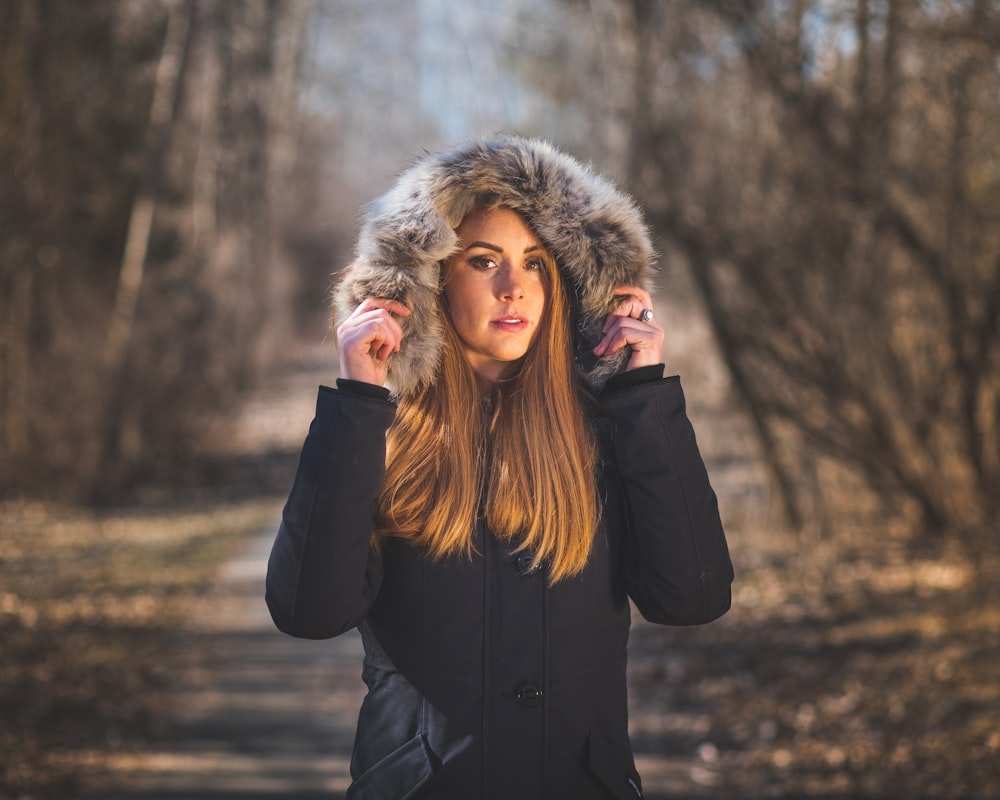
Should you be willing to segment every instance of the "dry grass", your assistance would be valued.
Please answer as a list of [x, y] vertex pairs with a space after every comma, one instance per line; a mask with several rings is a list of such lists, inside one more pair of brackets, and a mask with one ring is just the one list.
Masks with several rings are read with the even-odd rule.
[[680, 796], [724, 798], [1000, 798], [1000, 592], [996, 590], [1000, 561], [995, 554], [975, 560], [951, 547], [937, 546], [931, 551], [912, 542], [860, 537], [854, 541], [805, 543], [790, 537], [736, 532], [733, 544], [738, 573], [733, 610], [723, 621], [701, 629], [673, 630], [640, 624], [634, 632], [632, 673], [637, 750], [674, 756], [684, 765], [671, 785]]

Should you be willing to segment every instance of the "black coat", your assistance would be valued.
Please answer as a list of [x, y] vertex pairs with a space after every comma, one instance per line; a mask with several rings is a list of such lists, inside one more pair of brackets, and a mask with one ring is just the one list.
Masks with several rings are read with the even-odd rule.
[[527, 559], [511, 556], [506, 545], [482, 528], [475, 531], [475, 556], [434, 562], [403, 541], [388, 539], [379, 558], [370, 549], [375, 499], [384, 477], [385, 433], [396, 413], [393, 403], [323, 387], [268, 567], [267, 602], [277, 627], [294, 636], [324, 639], [359, 626], [365, 646], [363, 677], [369, 690], [360, 713], [348, 799], [434, 798], [520, 800], [642, 797], [628, 738], [626, 660], [631, 598], [644, 617], [656, 623], [685, 625], [709, 622], [728, 610], [733, 573], [715, 498], [687, 416], [680, 380], [672, 377], [604, 394], [596, 424], [602, 447], [602, 522], [590, 561], [582, 574], [549, 587], [544, 572], [525, 572]]

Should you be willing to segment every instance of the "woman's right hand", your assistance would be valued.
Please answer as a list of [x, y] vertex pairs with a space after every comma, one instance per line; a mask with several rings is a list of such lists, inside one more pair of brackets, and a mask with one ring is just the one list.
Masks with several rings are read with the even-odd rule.
[[340, 361], [340, 377], [382, 386], [386, 382], [388, 361], [393, 352], [398, 352], [404, 335], [401, 326], [393, 316], [406, 317], [411, 311], [400, 302], [381, 298], [368, 298], [361, 303], [350, 316], [338, 325], [336, 331]]

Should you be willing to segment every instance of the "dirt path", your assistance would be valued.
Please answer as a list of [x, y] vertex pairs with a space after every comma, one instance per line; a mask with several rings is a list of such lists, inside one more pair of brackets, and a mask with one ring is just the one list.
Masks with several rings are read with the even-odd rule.
[[185, 649], [179, 656], [175, 682], [167, 700], [175, 715], [167, 741], [143, 753], [114, 756], [108, 773], [94, 778], [85, 796], [110, 800], [193, 800], [201, 798], [303, 798], [340, 796], [349, 782], [348, 765], [357, 709], [364, 689], [360, 679], [361, 644], [356, 633], [327, 642], [297, 641], [275, 631], [263, 603], [263, 575], [273, 531], [267, 531], [221, 570], [217, 586], [177, 641]]
[[[362, 647], [357, 632], [324, 642], [296, 640], [279, 633], [272, 624], [263, 600], [266, 561], [280, 515], [280, 502], [275, 502], [273, 526], [249, 536], [245, 547], [221, 567], [210, 593], [198, 599], [186, 626], [177, 633], [166, 700], [167, 721], [161, 738], [136, 752], [114, 754], [103, 769], [88, 780], [80, 797], [90, 800], [206, 800], [210, 798], [296, 799], [341, 797], [349, 782], [349, 762], [357, 711], [365, 690], [360, 678]], [[329, 344], [321, 342], [294, 355], [297, 366], [284, 381], [248, 402], [222, 456], [227, 463], [264, 464], [270, 471], [291, 472], [289, 454], [297, 451], [312, 414], [316, 385], [331, 382]], [[290, 482], [291, 474], [277, 477], [278, 482]]]

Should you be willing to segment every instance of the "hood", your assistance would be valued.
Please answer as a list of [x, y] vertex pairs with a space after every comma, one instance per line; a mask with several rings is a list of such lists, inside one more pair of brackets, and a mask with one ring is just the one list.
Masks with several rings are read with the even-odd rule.
[[338, 318], [346, 318], [367, 296], [398, 300], [410, 307], [411, 315], [401, 321], [405, 335], [400, 351], [390, 359], [387, 386], [399, 398], [422, 383], [433, 381], [441, 354], [443, 324], [436, 298], [441, 289], [441, 263], [459, 249], [455, 230], [470, 211], [479, 206], [505, 206], [521, 213], [536, 236], [554, 257], [567, 287], [572, 309], [575, 356], [582, 376], [595, 390], [626, 365], [628, 352], [598, 359], [591, 352], [601, 338], [602, 321], [619, 300], [611, 292], [624, 283], [649, 288], [654, 258], [648, 230], [636, 203], [604, 177], [545, 142], [509, 136], [479, 141], [421, 159], [401, 174], [390, 190], [367, 206], [352, 263], [342, 273], [333, 294]]

